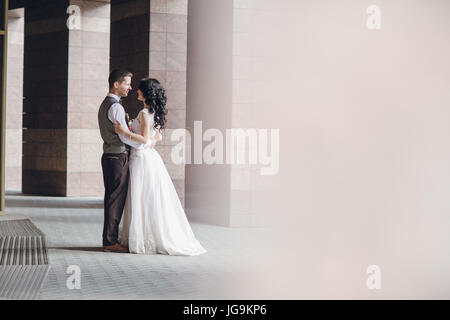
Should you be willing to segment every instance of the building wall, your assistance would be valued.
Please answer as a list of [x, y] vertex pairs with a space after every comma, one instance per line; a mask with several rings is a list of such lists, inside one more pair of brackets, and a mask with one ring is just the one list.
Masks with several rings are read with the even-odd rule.
[[22, 190], [25, 193], [45, 195], [66, 196], [67, 154], [67, 128], [68, 46], [69, 34], [66, 24], [67, 17], [65, 13], [70, 1], [47, 0], [49, 1], [28, 1], [25, 8], [24, 77], [24, 98], [23, 135]]

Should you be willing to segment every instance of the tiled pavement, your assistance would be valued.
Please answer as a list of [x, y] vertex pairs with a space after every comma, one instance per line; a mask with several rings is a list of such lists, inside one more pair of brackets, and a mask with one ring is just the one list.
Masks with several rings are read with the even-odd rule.
[[[6, 213], [11, 216], [18, 215], [28, 216], [34, 224], [46, 234], [49, 258], [51, 269], [48, 277], [37, 299], [245, 299], [258, 298], [247, 294], [245, 288], [237, 279], [241, 279], [243, 274], [251, 273], [254, 268], [261, 264], [261, 239], [266, 239], [265, 230], [250, 228], [229, 228], [195, 223], [191, 223], [194, 232], [201, 243], [209, 251], [205, 254], [196, 257], [107, 253], [101, 252], [101, 236], [103, 224], [102, 200], [91, 198], [60, 198], [36, 197], [8, 194], [6, 202]], [[70, 275], [65, 272], [70, 265], [79, 266], [81, 271], [81, 288], [70, 290], [65, 283]]]

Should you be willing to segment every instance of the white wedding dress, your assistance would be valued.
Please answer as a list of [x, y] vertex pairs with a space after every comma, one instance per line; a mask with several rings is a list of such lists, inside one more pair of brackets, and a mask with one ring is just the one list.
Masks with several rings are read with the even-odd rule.
[[[194, 235], [185, 214], [171, 179], [160, 155], [154, 148], [148, 146], [144, 149], [131, 149], [129, 166], [130, 176], [126, 202], [119, 234], [119, 243], [128, 247], [130, 253], [181, 255], [198, 255], [206, 252]], [[140, 114], [132, 123], [132, 131], [139, 134], [141, 133], [139, 118], [144, 115]], [[150, 115], [150, 129], [154, 124], [154, 116], [145, 108], [139, 112], [145, 112]]]

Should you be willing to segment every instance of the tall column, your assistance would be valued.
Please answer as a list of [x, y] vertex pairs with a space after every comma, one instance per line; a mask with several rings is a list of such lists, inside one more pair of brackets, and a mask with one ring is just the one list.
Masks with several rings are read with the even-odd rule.
[[7, 38], [8, 0], [0, 2], [0, 142], [1, 140], [0, 147], [0, 215], [4, 215], [5, 205], [5, 152], [6, 114], [6, 62]]
[[[189, 45], [187, 126], [192, 135], [195, 131], [194, 121], [202, 121], [202, 133], [209, 129], [218, 129], [223, 135], [223, 164], [207, 164], [200, 159], [186, 167], [186, 207], [192, 218], [199, 221], [226, 226], [241, 227], [258, 226], [266, 223], [268, 208], [276, 201], [271, 201], [270, 185], [271, 179], [261, 175], [259, 164], [250, 162], [250, 153], [260, 158], [259, 130], [268, 130], [279, 125], [273, 120], [276, 111], [271, 103], [271, 86], [267, 83], [273, 74], [271, 67], [276, 59], [268, 59], [267, 54], [274, 47], [271, 29], [270, 1], [234, 0], [229, 1], [213, 0], [197, 0], [189, 3]], [[208, 144], [203, 142], [203, 136], [193, 138], [195, 142], [194, 149], [199, 148], [202, 156]], [[244, 133], [244, 144], [235, 137], [226, 133], [234, 128]], [[236, 154], [246, 157], [244, 163], [238, 163]], [[271, 141], [271, 132], [266, 131], [269, 142]], [[229, 151], [226, 145], [233, 146]]]
[[[219, 129], [223, 134], [227, 128], [231, 128], [232, 92], [232, 52], [233, 2], [217, 0], [196, 0], [189, 3], [189, 37], [188, 50], [189, 54], [188, 77], [188, 86], [187, 127], [193, 138], [194, 148], [203, 147], [194, 136], [194, 121], [202, 121], [202, 131], [212, 128]], [[225, 226], [230, 225], [231, 170], [230, 166], [223, 164], [215, 164], [211, 165], [196, 163], [193, 159], [192, 164], [186, 165], [186, 209], [191, 217], [198, 221]], [[201, 140], [202, 136], [196, 138]], [[194, 157], [194, 152], [190, 154]]]
[[[275, 21], [272, 7], [277, 1], [253, 1], [247, 0], [233, 2], [232, 53], [232, 85], [231, 128], [239, 128], [255, 134], [255, 144], [251, 146], [251, 139], [247, 138], [246, 145], [237, 146], [236, 153], [242, 152], [246, 157], [246, 164], [231, 164], [229, 225], [237, 227], [259, 226], [267, 223], [267, 214], [272, 206], [277, 210], [273, 200], [273, 192], [269, 191], [274, 188], [273, 177], [268, 175], [262, 176], [261, 171], [263, 166], [261, 164], [262, 140], [261, 131], [266, 132], [268, 140], [264, 142], [269, 151], [275, 154], [275, 141], [273, 141], [271, 130], [276, 128], [280, 125], [279, 121], [273, 121], [278, 107], [274, 101], [272, 79], [276, 77], [273, 67], [278, 55], [270, 58], [276, 44], [273, 35], [279, 36], [267, 21]], [[250, 164], [250, 153], [256, 154], [259, 163]]]
[[123, 102], [125, 108], [133, 119], [143, 106], [137, 99], [137, 86], [140, 79], [148, 76], [158, 79], [163, 85], [167, 92], [168, 121], [163, 140], [157, 147], [165, 163], [182, 203], [184, 203], [185, 166], [172, 164], [170, 155], [173, 143], [169, 140], [172, 129], [185, 128], [186, 124], [186, 75], [187, 53], [187, 0], [111, 0], [111, 68], [129, 68], [134, 74], [132, 85], [134, 89], [128, 97]]
[[5, 186], [6, 190], [13, 190], [17, 191], [21, 190], [22, 162], [22, 128], [23, 106], [23, 61], [24, 39], [24, 11], [22, 7], [14, 10], [9, 10], [8, 19], [8, 40], [7, 69], [6, 126], [6, 151]]
[[[23, 123], [24, 129], [23, 168], [22, 189], [24, 193], [60, 196], [103, 196], [103, 184], [100, 161], [102, 150], [102, 144], [97, 125], [97, 110], [108, 89], [107, 80], [109, 72], [109, 3], [105, 1], [74, 1], [39, 0], [26, 2], [25, 9], [24, 91], [24, 113]], [[80, 25], [69, 30], [67, 23], [68, 17], [67, 10], [70, 5], [78, 6], [80, 14]]]
[[98, 109], [108, 90], [109, 62], [110, 14], [110, 6], [108, 2], [82, 0], [71, 0], [69, 4], [78, 6], [81, 16], [80, 23], [80, 29], [73, 29], [69, 30], [68, 85], [67, 118], [67, 196], [103, 196], [104, 190], [101, 163], [102, 147], [103, 143], [98, 128]]

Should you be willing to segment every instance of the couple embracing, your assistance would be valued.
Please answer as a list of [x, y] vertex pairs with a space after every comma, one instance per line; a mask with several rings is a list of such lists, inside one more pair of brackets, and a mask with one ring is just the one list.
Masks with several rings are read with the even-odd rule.
[[103, 248], [105, 252], [123, 252], [152, 254], [185, 255], [198, 255], [206, 252], [194, 235], [185, 214], [171, 179], [159, 153], [153, 148], [162, 138], [161, 132], [164, 128], [167, 114], [165, 90], [157, 79], [145, 78], [140, 81], [138, 91], [138, 99], [144, 106], [132, 123], [130, 132], [125, 117], [126, 113], [120, 102], [121, 98], [126, 97], [131, 89], [132, 73], [122, 70], [113, 70], [109, 77], [109, 92], [99, 108], [98, 119], [101, 136], [103, 140], [103, 155], [101, 160], [105, 190], [104, 207]]

